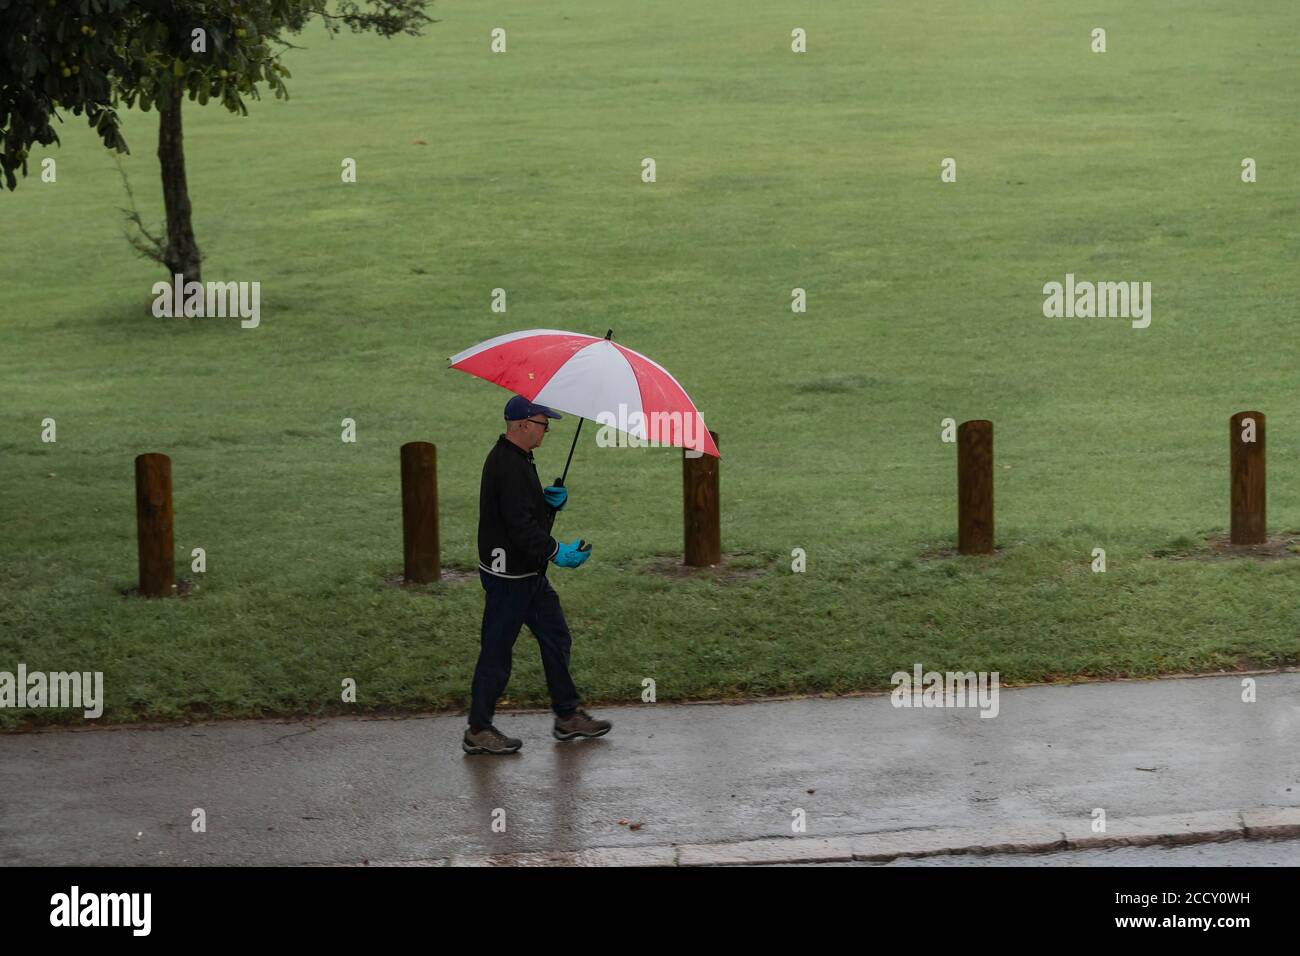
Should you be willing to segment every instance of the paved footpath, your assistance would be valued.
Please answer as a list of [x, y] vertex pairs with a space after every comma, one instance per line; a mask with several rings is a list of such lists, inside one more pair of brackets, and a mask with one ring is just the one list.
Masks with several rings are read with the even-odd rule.
[[[998, 717], [981, 718], [977, 709], [894, 708], [888, 696], [691, 705], [651, 704], [598, 709], [615, 727], [605, 739], [560, 743], [552, 740], [547, 713], [499, 714], [498, 725], [526, 742], [515, 757], [468, 757], [459, 750], [462, 716], [225, 722], [140, 729], [58, 731], [0, 735], [0, 864], [455, 864], [622, 863], [681, 865], [753, 862], [878, 860], [995, 848], [1019, 850], [1300, 835], [1300, 672], [1255, 675], [1257, 703], [1242, 702], [1242, 676], [1002, 689]], [[1106, 833], [1092, 831], [1093, 808], [1106, 810]], [[193, 809], [205, 810], [207, 832], [191, 831]], [[791, 832], [797, 809], [806, 813], [806, 832]], [[505, 832], [492, 829], [496, 809], [504, 810]]]

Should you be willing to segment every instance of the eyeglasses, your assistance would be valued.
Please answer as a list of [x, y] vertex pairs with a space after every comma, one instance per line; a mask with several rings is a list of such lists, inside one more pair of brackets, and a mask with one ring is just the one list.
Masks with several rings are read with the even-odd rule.
[[541, 425], [543, 427], [543, 431], [545, 432], [549, 431], [549, 422], [545, 420], [541, 421], [540, 422], [532, 419], [525, 419], [523, 420], [533, 424]]

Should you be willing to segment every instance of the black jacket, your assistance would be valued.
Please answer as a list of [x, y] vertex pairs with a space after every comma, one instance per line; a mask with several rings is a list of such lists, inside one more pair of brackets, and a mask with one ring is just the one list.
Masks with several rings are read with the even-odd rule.
[[[478, 535], [479, 565], [482, 570], [503, 577], [522, 577], [545, 573], [549, 559], [556, 554], [558, 544], [550, 533], [557, 512], [545, 500], [531, 453], [521, 449], [502, 434], [486, 458], [481, 478]], [[493, 553], [497, 548], [504, 552], [504, 565], [497, 554], [495, 567]]]

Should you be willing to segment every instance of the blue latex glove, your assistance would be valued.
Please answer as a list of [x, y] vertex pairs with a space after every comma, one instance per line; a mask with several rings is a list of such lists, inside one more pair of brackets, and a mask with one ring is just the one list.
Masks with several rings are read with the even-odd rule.
[[545, 488], [543, 492], [547, 503], [558, 511], [563, 509], [567, 501], [568, 492], [566, 487], [553, 485]]
[[577, 568], [590, 557], [590, 546], [584, 551], [579, 551], [578, 546], [582, 539], [575, 539], [572, 543], [559, 543], [556, 553], [551, 559], [557, 566], [569, 568]]

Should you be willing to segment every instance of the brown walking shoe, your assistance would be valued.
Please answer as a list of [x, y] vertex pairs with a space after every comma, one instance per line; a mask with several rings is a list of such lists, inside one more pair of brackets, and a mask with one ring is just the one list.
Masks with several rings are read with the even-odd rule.
[[506, 736], [493, 726], [489, 725], [476, 733], [469, 728], [466, 729], [462, 743], [463, 750], [469, 754], [508, 754], [516, 752], [522, 747], [522, 740]]
[[553, 735], [557, 740], [568, 740], [580, 737], [598, 737], [608, 733], [612, 726], [611, 721], [595, 719], [588, 715], [585, 710], [577, 709], [574, 713], [564, 718], [557, 717], [554, 724]]

